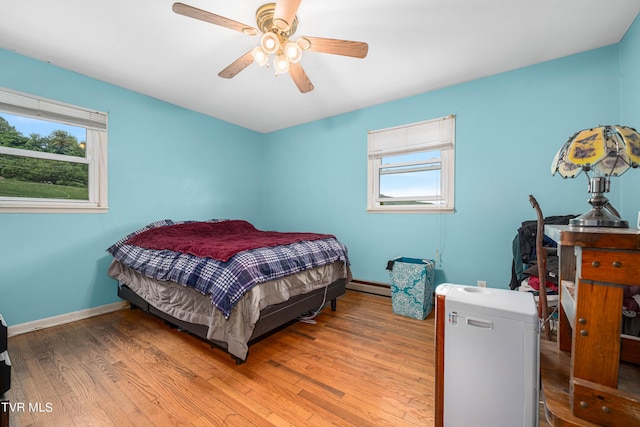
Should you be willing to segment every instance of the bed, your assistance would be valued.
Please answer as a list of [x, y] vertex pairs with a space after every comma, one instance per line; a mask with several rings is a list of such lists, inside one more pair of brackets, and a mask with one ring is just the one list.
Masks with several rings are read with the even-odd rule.
[[107, 249], [113, 258], [107, 274], [118, 281], [118, 295], [129, 302], [133, 308], [139, 308], [166, 321], [171, 325], [195, 335], [228, 352], [238, 364], [246, 362], [250, 344], [292, 321], [315, 315], [328, 303], [335, 312], [337, 298], [344, 294], [346, 285], [351, 279], [350, 266], [346, 247], [332, 235], [312, 233], [284, 233], [258, 230], [246, 221], [213, 219], [206, 221], [183, 221], [163, 220], [152, 223], [122, 238]]

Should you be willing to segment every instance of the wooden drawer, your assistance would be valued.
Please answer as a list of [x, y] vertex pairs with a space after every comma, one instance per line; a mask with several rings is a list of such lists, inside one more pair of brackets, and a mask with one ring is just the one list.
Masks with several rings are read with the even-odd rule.
[[616, 251], [582, 248], [581, 267], [581, 279], [629, 285], [640, 285], [640, 251]]

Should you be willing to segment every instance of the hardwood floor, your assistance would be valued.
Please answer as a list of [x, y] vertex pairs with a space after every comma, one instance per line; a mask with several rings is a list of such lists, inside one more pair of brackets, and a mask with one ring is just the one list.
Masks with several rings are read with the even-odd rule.
[[392, 314], [390, 298], [348, 290], [333, 313], [328, 307], [316, 318], [317, 324], [296, 323], [252, 345], [247, 363], [237, 366], [228, 354], [188, 334], [171, 329], [161, 321], [138, 310], [124, 310], [56, 327], [11, 337], [8, 345], [13, 367], [12, 386], [6, 397], [12, 402], [11, 426], [127, 426], [162, 426], [173, 425], [214, 426], [433, 426], [434, 376], [434, 322], [433, 312], [425, 322]]

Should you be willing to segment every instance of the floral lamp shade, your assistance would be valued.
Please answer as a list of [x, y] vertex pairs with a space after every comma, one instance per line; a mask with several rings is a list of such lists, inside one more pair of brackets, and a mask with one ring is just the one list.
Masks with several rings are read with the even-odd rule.
[[564, 178], [574, 178], [584, 171], [589, 181], [588, 191], [592, 194], [588, 202], [593, 206], [592, 210], [570, 221], [570, 225], [579, 226], [614, 227], [628, 227], [628, 222], [621, 220], [617, 212], [611, 205], [603, 194], [609, 191], [610, 185], [610, 177], [623, 175], [629, 168], [637, 168], [640, 164], [640, 135], [634, 128], [623, 126], [602, 126], [577, 131], [560, 149], [556, 154], [552, 162], [551, 169], [552, 175], [558, 174]]

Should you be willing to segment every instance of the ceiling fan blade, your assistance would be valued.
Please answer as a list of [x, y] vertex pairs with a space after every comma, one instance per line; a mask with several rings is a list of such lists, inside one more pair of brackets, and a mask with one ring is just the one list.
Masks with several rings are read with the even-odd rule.
[[368, 52], [368, 44], [363, 42], [350, 41], [346, 40], [340, 40], [327, 38], [303, 36], [299, 39], [299, 44], [303, 45], [300, 41], [308, 41], [309, 45], [308, 50], [318, 52], [361, 58], [365, 58]]
[[314, 87], [307, 75], [299, 63], [290, 63], [289, 73], [291, 77], [301, 93], [306, 93], [312, 91]]
[[232, 63], [220, 72], [218, 74], [219, 77], [225, 78], [229, 79], [232, 78], [252, 63], [254, 60], [251, 50], [245, 54]]
[[257, 35], [258, 31], [257, 29], [248, 25], [200, 9], [178, 2], [173, 4], [172, 10], [176, 13], [184, 16], [197, 19], [220, 26], [244, 33], [248, 35]]
[[276, 2], [274, 14], [273, 19], [273, 23], [279, 30], [283, 31], [287, 31], [290, 27], [294, 20], [298, 9], [301, 2], [301, 0], [277, 0]]

